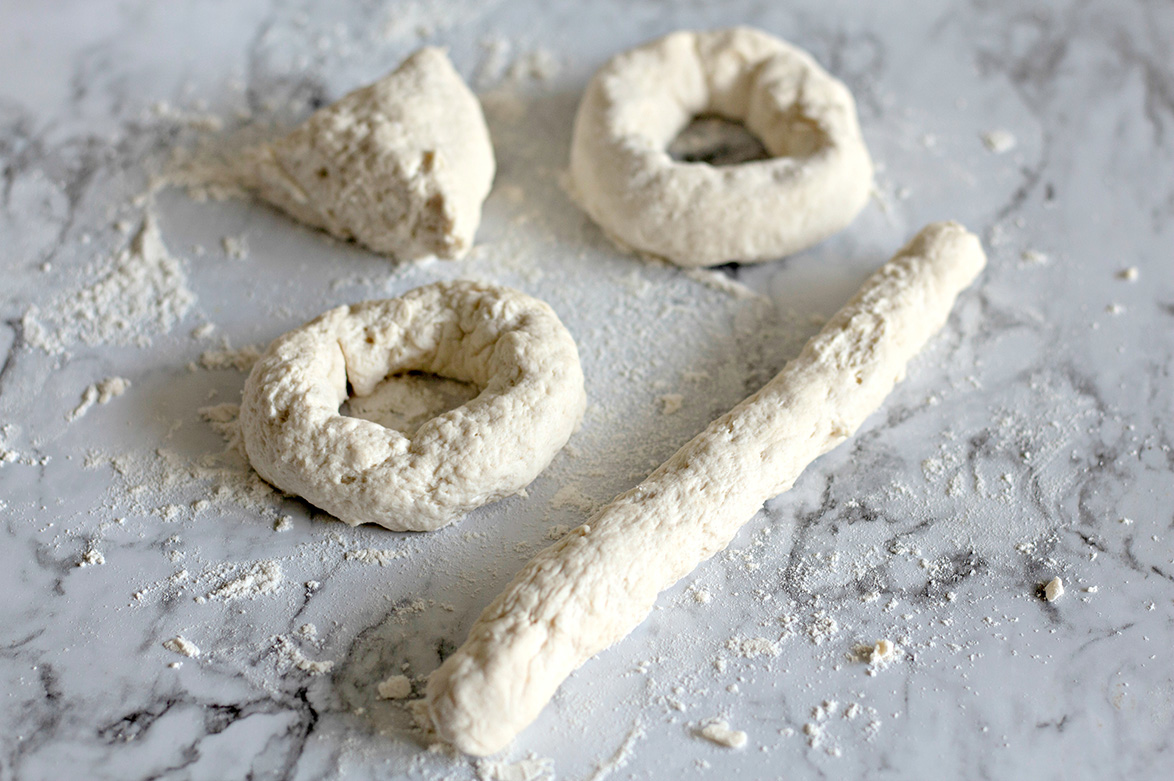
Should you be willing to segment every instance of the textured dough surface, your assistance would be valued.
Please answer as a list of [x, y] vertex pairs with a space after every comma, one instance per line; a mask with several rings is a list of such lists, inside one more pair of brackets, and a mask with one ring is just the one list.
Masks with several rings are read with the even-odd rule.
[[[398, 298], [338, 307], [275, 340], [253, 369], [244, 387], [240, 417], [244, 444], [251, 464], [263, 478], [285, 491], [300, 496], [351, 525], [374, 523], [396, 531], [437, 529], [477, 507], [512, 494], [529, 484], [564, 445], [580, 421], [586, 402], [583, 376], [574, 340], [547, 304], [511, 289], [463, 281], [428, 284]], [[357, 397], [369, 396], [387, 376], [414, 370], [474, 384], [481, 391], [475, 398], [420, 425], [410, 437], [371, 421], [338, 414], [350, 386]]]
[[467, 754], [486, 755], [502, 749], [535, 718], [565, 678], [583, 662], [624, 637], [647, 617], [658, 594], [724, 547], [767, 500], [788, 489], [810, 462], [849, 437], [880, 404], [903, 375], [906, 364], [946, 321], [957, 294], [975, 278], [986, 262], [979, 240], [956, 223], [935, 223], [927, 227], [865, 282], [858, 292], [772, 381], [709, 426], [636, 487], [621, 496], [554, 545], [538, 554], [476, 620], [465, 643], [428, 679], [428, 709], [439, 736]]
[[495, 172], [494, 153], [480, 104], [440, 48], [424, 48], [411, 55], [393, 72], [377, 82], [354, 91], [316, 113], [286, 137], [254, 148], [247, 156], [243, 182], [264, 199], [302, 221], [343, 239], [356, 241], [377, 252], [405, 259], [433, 254], [445, 258], [463, 257], [470, 249]]
[[[677, 32], [612, 58], [594, 75], [580, 103], [572, 143], [570, 172], [576, 198], [585, 211], [621, 246], [658, 255], [687, 268], [733, 261], [756, 262], [779, 258], [817, 243], [848, 225], [865, 205], [872, 183], [872, 165], [860, 131], [853, 98], [847, 88], [800, 49], [752, 28]], [[772, 158], [721, 167], [672, 160], [665, 148], [694, 116], [715, 115], [742, 122], [760, 140]]]

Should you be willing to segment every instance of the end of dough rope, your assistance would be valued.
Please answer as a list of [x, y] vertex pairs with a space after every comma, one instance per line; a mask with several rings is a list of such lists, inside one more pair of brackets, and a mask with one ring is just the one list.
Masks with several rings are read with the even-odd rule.
[[929, 224], [866, 281], [857, 293], [772, 381], [711, 424], [635, 488], [623, 494], [561, 540], [537, 555], [476, 620], [465, 643], [432, 674], [427, 685], [427, 709], [439, 736], [465, 753], [482, 756], [502, 750], [537, 716], [567, 676], [589, 658], [623, 638], [646, 618], [659, 594], [724, 547], [767, 500], [788, 489], [810, 462], [852, 435], [879, 406], [904, 373], [907, 364], [946, 321], [958, 294], [978, 276], [986, 261], [979, 239], [954, 222]]

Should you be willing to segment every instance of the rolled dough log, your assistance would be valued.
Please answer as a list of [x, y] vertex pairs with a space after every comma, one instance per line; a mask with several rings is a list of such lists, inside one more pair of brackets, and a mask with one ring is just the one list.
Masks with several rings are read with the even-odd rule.
[[860, 290], [771, 382], [710, 425], [635, 488], [623, 494], [562, 540], [538, 554], [476, 620], [465, 643], [432, 674], [427, 687], [427, 708], [439, 736], [468, 754], [487, 755], [502, 749], [535, 718], [565, 678], [583, 662], [624, 637], [646, 618], [658, 594], [725, 547], [766, 500], [790, 488], [807, 464], [853, 434], [903, 376], [906, 364], [945, 322], [957, 295], [976, 277], [986, 262], [979, 240], [955, 222], [932, 223], [867, 280]]

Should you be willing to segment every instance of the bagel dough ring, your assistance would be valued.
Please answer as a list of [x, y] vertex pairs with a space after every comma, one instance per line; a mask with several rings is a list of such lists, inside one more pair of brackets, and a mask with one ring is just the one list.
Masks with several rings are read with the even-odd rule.
[[[298, 495], [349, 524], [375, 523], [395, 531], [429, 531], [442, 527], [472, 509], [520, 491], [544, 469], [576, 429], [586, 405], [584, 381], [575, 342], [548, 304], [511, 289], [465, 281], [428, 284], [397, 298], [338, 307], [276, 339], [254, 367], [244, 387], [240, 416], [244, 446], [251, 464], [263, 478], [284, 491]], [[411, 437], [369, 421], [338, 414], [349, 384], [357, 397], [367, 396], [389, 375], [414, 371], [425, 372], [474, 384], [481, 390], [477, 397], [424, 423]]]
[[[579, 106], [572, 139], [570, 173], [575, 198], [594, 221], [622, 247], [658, 255], [684, 267], [708, 266], [731, 261], [756, 262], [776, 259], [810, 246], [846, 227], [865, 205], [872, 185], [872, 167], [849, 90], [800, 49], [760, 31], [745, 27], [714, 31], [680, 31], [611, 58], [592, 78]], [[712, 114], [742, 122], [761, 142], [772, 158], [719, 167], [700, 162], [675, 162], [665, 148], [694, 117]]]
[[493, 148], [479, 101], [462, 80], [442, 48], [425, 47], [410, 55], [396, 70], [375, 83], [356, 90], [314, 114], [284, 138], [252, 148], [245, 156], [241, 182], [262, 198], [301, 221], [345, 240], [353, 240], [375, 251], [406, 260], [433, 254], [443, 258], [463, 258], [471, 246], [496, 169]]
[[467, 639], [429, 678], [426, 694], [428, 711], [439, 736], [467, 754], [486, 755], [502, 749], [535, 718], [566, 677], [587, 660], [627, 635], [649, 615], [659, 594], [730, 543], [740, 528], [771, 498], [788, 489], [811, 461], [850, 437], [903, 377], [907, 363], [946, 321], [958, 293], [973, 281], [986, 262], [979, 240], [956, 223], [935, 223], [926, 227], [877, 272], [773, 380], [711, 424], [636, 487], [622, 495], [529, 562], [474, 623]]

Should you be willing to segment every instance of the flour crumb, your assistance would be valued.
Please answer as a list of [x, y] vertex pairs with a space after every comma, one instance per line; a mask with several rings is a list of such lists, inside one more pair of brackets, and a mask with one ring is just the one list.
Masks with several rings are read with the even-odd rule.
[[321, 675], [331, 671], [335, 663], [327, 660], [319, 661], [312, 660], [305, 656], [289, 637], [277, 635], [271, 638], [274, 650], [278, 656], [280, 665], [294, 667], [313, 676]]
[[553, 760], [539, 757], [531, 752], [527, 757], [516, 762], [512, 762], [489, 760], [480, 760], [476, 762], [475, 766], [480, 781], [553, 781], [554, 777]]
[[396, 559], [405, 558], [407, 554], [403, 551], [397, 550], [367, 548], [347, 552], [344, 557], [347, 561], [356, 561], [366, 564], [376, 564], [380, 566], [385, 566]]
[[104, 405], [125, 393], [131, 386], [131, 382], [124, 378], [114, 376], [90, 385], [84, 390], [79, 405], [65, 416], [68, 422], [73, 422], [84, 416], [95, 404]]
[[1123, 281], [1132, 282], [1136, 281], [1139, 277], [1139, 270], [1134, 266], [1133, 266], [1122, 269], [1117, 273], [1117, 277]]
[[692, 594], [694, 601], [700, 604], [709, 604], [712, 600], [712, 593], [707, 589], [701, 587], [692, 589]]
[[999, 129], [987, 131], [981, 134], [981, 139], [985, 147], [991, 152], [995, 154], [1002, 154], [1011, 150], [1017, 145], [1017, 139], [1011, 132]]
[[104, 555], [98, 550], [91, 543], [78, 562], [77, 566], [82, 567], [102, 565], [106, 563]]
[[272, 594], [277, 591], [283, 581], [283, 570], [278, 562], [270, 560], [256, 563], [243, 575], [226, 582], [206, 595], [206, 599], [225, 601], [230, 601], [241, 598], [254, 599], [259, 596]]
[[193, 339], [201, 340], [209, 338], [216, 331], [216, 326], [212, 323], [203, 323], [203, 324], [193, 329], [190, 334]]
[[763, 656], [777, 657], [780, 652], [780, 648], [777, 644], [766, 638], [760, 637], [751, 638], [731, 637], [726, 644], [726, 648], [732, 652], [742, 657], [751, 659]]
[[1045, 585], [1043, 591], [1044, 597], [1047, 602], [1053, 602], [1060, 598], [1065, 592], [1063, 583], [1061, 577], [1055, 577]]
[[547, 540], [556, 541], [562, 538], [571, 530], [571, 526], [563, 524], [554, 524], [549, 527], [544, 535]]
[[656, 399], [657, 403], [660, 404], [662, 414], [667, 416], [675, 414], [682, 408], [684, 400], [684, 395], [677, 393], [660, 395]]
[[552, 498], [550, 503], [551, 507], [556, 509], [568, 507], [585, 512], [589, 512], [595, 508], [596, 504], [592, 499], [585, 495], [579, 483], [569, 483], [559, 488]]
[[1049, 256], [1041, 251], [1030, 249], [1022, 251], [1020, 258], [1025, 264], [1034, 265], [1046, 265], [1049, 261]]
[[235, 260], [244, 260], [248, 258], [249, 252], [249, 248], [246, 236], [242, 235], [240, 236], [223, 236], [221, 242], [222, 248], [226, 257]]
[[868, 675], [873, 676], [879, 671], [886, 668], [898, 659], [898, 646], [888, 639], [882, 639], [871, 645], [858, 645], [855, 649], [856, 658], [868, 664]]
[[1131, 525], [1135, 522], [1133, 520], [1127, 517], [1123, 517], [1119, 519], [1119, 523], [1123, 525]]
[[165, 649], [178, 654], [191, 658], [199, 657], [201, 652], [197, 645], [180, 635], [174, 637], [163, 642], [162, 644]]
[[747, 732], [731, 729], [726, 721], [718, 719], [710, 722], [700, 729], [698, 734], [713, 743], [727, 748], [736, 749], [744, 747], [748, 741]]
[[377, 684], [377, 694], [380, 699], [393, 700], [400, 700], [405, 699], [411, 695], [412, 689], [412, 685], [410, 679], [406, 676], [402, 674], [396, 674], [391, 676]]
[[284, 532], [293, 528], [293, 517], [289, 515], [283, 515], [274, 521], [273, 525], [273, 529], [278, 532]]
[[140, 229], [127, 246], [103, 264], [88, 266], [80, 273], [97, 278], [95, 282], [56, 301], [44, 313], [34, 304], [25, 313], [22, 322], [27, 343], [49, 354], [60, 354], [71, 344], [79, 341], [89, 345], [114, 344], [145, 346], [151, 342], [151, 333], [168, 333], [186, 314], [197, 299], [188, 287], [186, 274], [180, 261], [171, 256], [162, 239], [154, 213], [148, 209], [144, 215]]
[[204, 368], [210, 370], [218, 370], [233, 369], [244, 372], [249, 371], [262, 355], [263, 349], [254, 345], [249, 345], [235, 350], [226, 345], [220, 349], [206, 351], [201, 354], [200, 365]]

